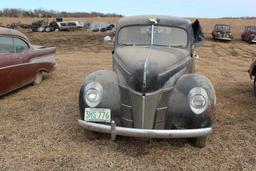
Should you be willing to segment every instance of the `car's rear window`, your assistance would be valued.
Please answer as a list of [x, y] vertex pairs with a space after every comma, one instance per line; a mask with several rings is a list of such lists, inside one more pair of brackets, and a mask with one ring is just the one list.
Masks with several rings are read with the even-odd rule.
[[14, 42], [16, 53], [21, 53], [28, 50], [29, 48], [28, 44], [22, 40], [18, 38], [14, 38]]

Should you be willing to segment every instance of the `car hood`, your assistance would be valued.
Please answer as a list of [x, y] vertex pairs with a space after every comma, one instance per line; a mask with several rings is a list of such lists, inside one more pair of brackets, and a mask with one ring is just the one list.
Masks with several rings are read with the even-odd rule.
[[[188, 50], [184, 49], [175, 48], [159, 47], [154, 46], [150, 47], [141, 47], [127, 46], [125, 47], [119, 47], [115, 49], [115, 57], [119, 61], [119, 65], [126, 71], [125, 74], [129, 74], [131, 78], [128, 81], [127, 85], [136, 91], [143, 92], [145, 93], [154, 91], [160, 88], [167, 81], [170, 76], [170, 73], [174, 74], [186, 66], [183, 65], [185, 60], [187, 61], [189, 54]], [[182, 66], [180, 69], [180, 63]]]

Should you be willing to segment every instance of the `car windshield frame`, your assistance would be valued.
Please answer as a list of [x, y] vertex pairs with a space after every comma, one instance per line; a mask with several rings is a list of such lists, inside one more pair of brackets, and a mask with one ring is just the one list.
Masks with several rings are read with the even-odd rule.
[[256, 32], [256, 26], [247, 26], [245, 30], [249, 32]]
[[229, 31], [231, 30], [231, 26], [229, 25], [215, 25], [215, 28], [216, 30]]
[[[158, 25], [150, 24], [137, 24], [135, 25], [128, 25], [121, 27], [117, 33], [116, 40], [117, 43], [115, 43], [119, 46], [159, 46], [169, 48], [174, 48], [187, 49], [189, 45], [190, 41], [189, 43], [190, 38], [189, 40], [189, 35], [188, 30], [182, 27], [168, 25], [164, 25], [156, 24]], [[186, 34], [186, 45], [184, 46], [176, 46], [166, 45], [156, 44], [152, 44], [152, 42], [150, 42], [147, 44], [125, 44], [119, 43], [120, 35], [120, 31], [121, 33], [122, 29], [129, 27], [150, 27], [151, 25], [151, 29], [152, 31], [152, 26], [155, 27], [166, 27], [179, 29], [183, 30]], [[151, 33], [151, 37], [152, 39], [152, 34], [155, 35], [153, 34], [155, 33]]]

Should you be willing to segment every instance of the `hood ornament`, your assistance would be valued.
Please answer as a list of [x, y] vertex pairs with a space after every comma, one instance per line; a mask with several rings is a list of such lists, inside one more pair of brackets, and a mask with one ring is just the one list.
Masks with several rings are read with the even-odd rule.
[[154, 25], [159, 24], [157, 23], [161, 20], [157, 18], [149, 18], [148, 21], [152, 24], [156, 24]]

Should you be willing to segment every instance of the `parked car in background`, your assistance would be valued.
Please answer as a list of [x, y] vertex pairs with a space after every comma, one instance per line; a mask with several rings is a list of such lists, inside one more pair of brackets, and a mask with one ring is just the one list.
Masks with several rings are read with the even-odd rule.
[[114, 24], [110, 24], [102, 22], [92, 22], [89, 27], [89, 31], [90, 30], [94, 32], [103, 32], [110, 31], [114, 31], [115, 26]]
[[231, 32], [231, 27], [230, 25], [222, 24], [216, 24], [214, 27], [214, 28], [212, 32], [212, 36], [214, 40], [230, 41], [233, 39], [233, 36]]
[[199, 74], [195, 74], [195, 59], [198, 57], [194, 51], [194, 47], [197, 43], [202, 42], [204, 38], [199, 21], [193, 23], [189, 20], [177, 17], [161, 16], [134, 16], [122, 18], [117, 25], [116, 35], [114, 44], [113, 55], [113, 70], [100, 70], [89, 74], [83, 83], [80, 90], [79, 102], [81, 119], [77, 120], [79, 124], [86, 129], [89, 130], [86, 135], [90, 135], [91, 131], [111, 134], [113, 141], [118, 135], [125, 136], [152, 138], [190, 138], [195, 146], [202, 147], [206, 145], [206, 137], [212, 133], [213, 111], [216, 101], [215, 91], [213, 85], [207, 77]]
[[58, 26], [58, 29], [61, 31], [67, 31], [80, 29], [84, 28], [84, 22], [78, 21], [64, 21], [60, 22], [56, 22]]
[[253, 85], [254, 94], [256, 97], [256, 56], [252, 61], [249, 71], [250, 78], [254, 80]]
[[27, 37], [23, 34], [15, 30], [0, 27], [0, 96], [31, 83], [38, 84], [42, 81], [44, 74], [53, 72], [56, 67], [55, 57], [54, 57], [56, 49], [55, 47], [48, 48], [41, 46], [36, 46], [31, 44]]
[[36, 21], [31, 24], [31, 30], [34, 32], [44, 32], [61, 31], [71, 31], [81, 29], [83, 29], [85, 25], [84, 22], [78, 21], [63, 21], [63, 18], [56, 18], [48, 24], [48, 18], [46, 22], [46, 20], [40, 20]]
[[49, 26], [48, 26], [47, 22], [46, 22], [43, 20], [37, 20], [39, 21], [34, 21], [31, 25], [31, 30], [34, 32], [47, 32], [45, 31], [49, 32], [50, 30]]
[[246, 26], [244, 31], [241, 36], [241, 39], [249, 43], [256, 43], [256, 26]]

